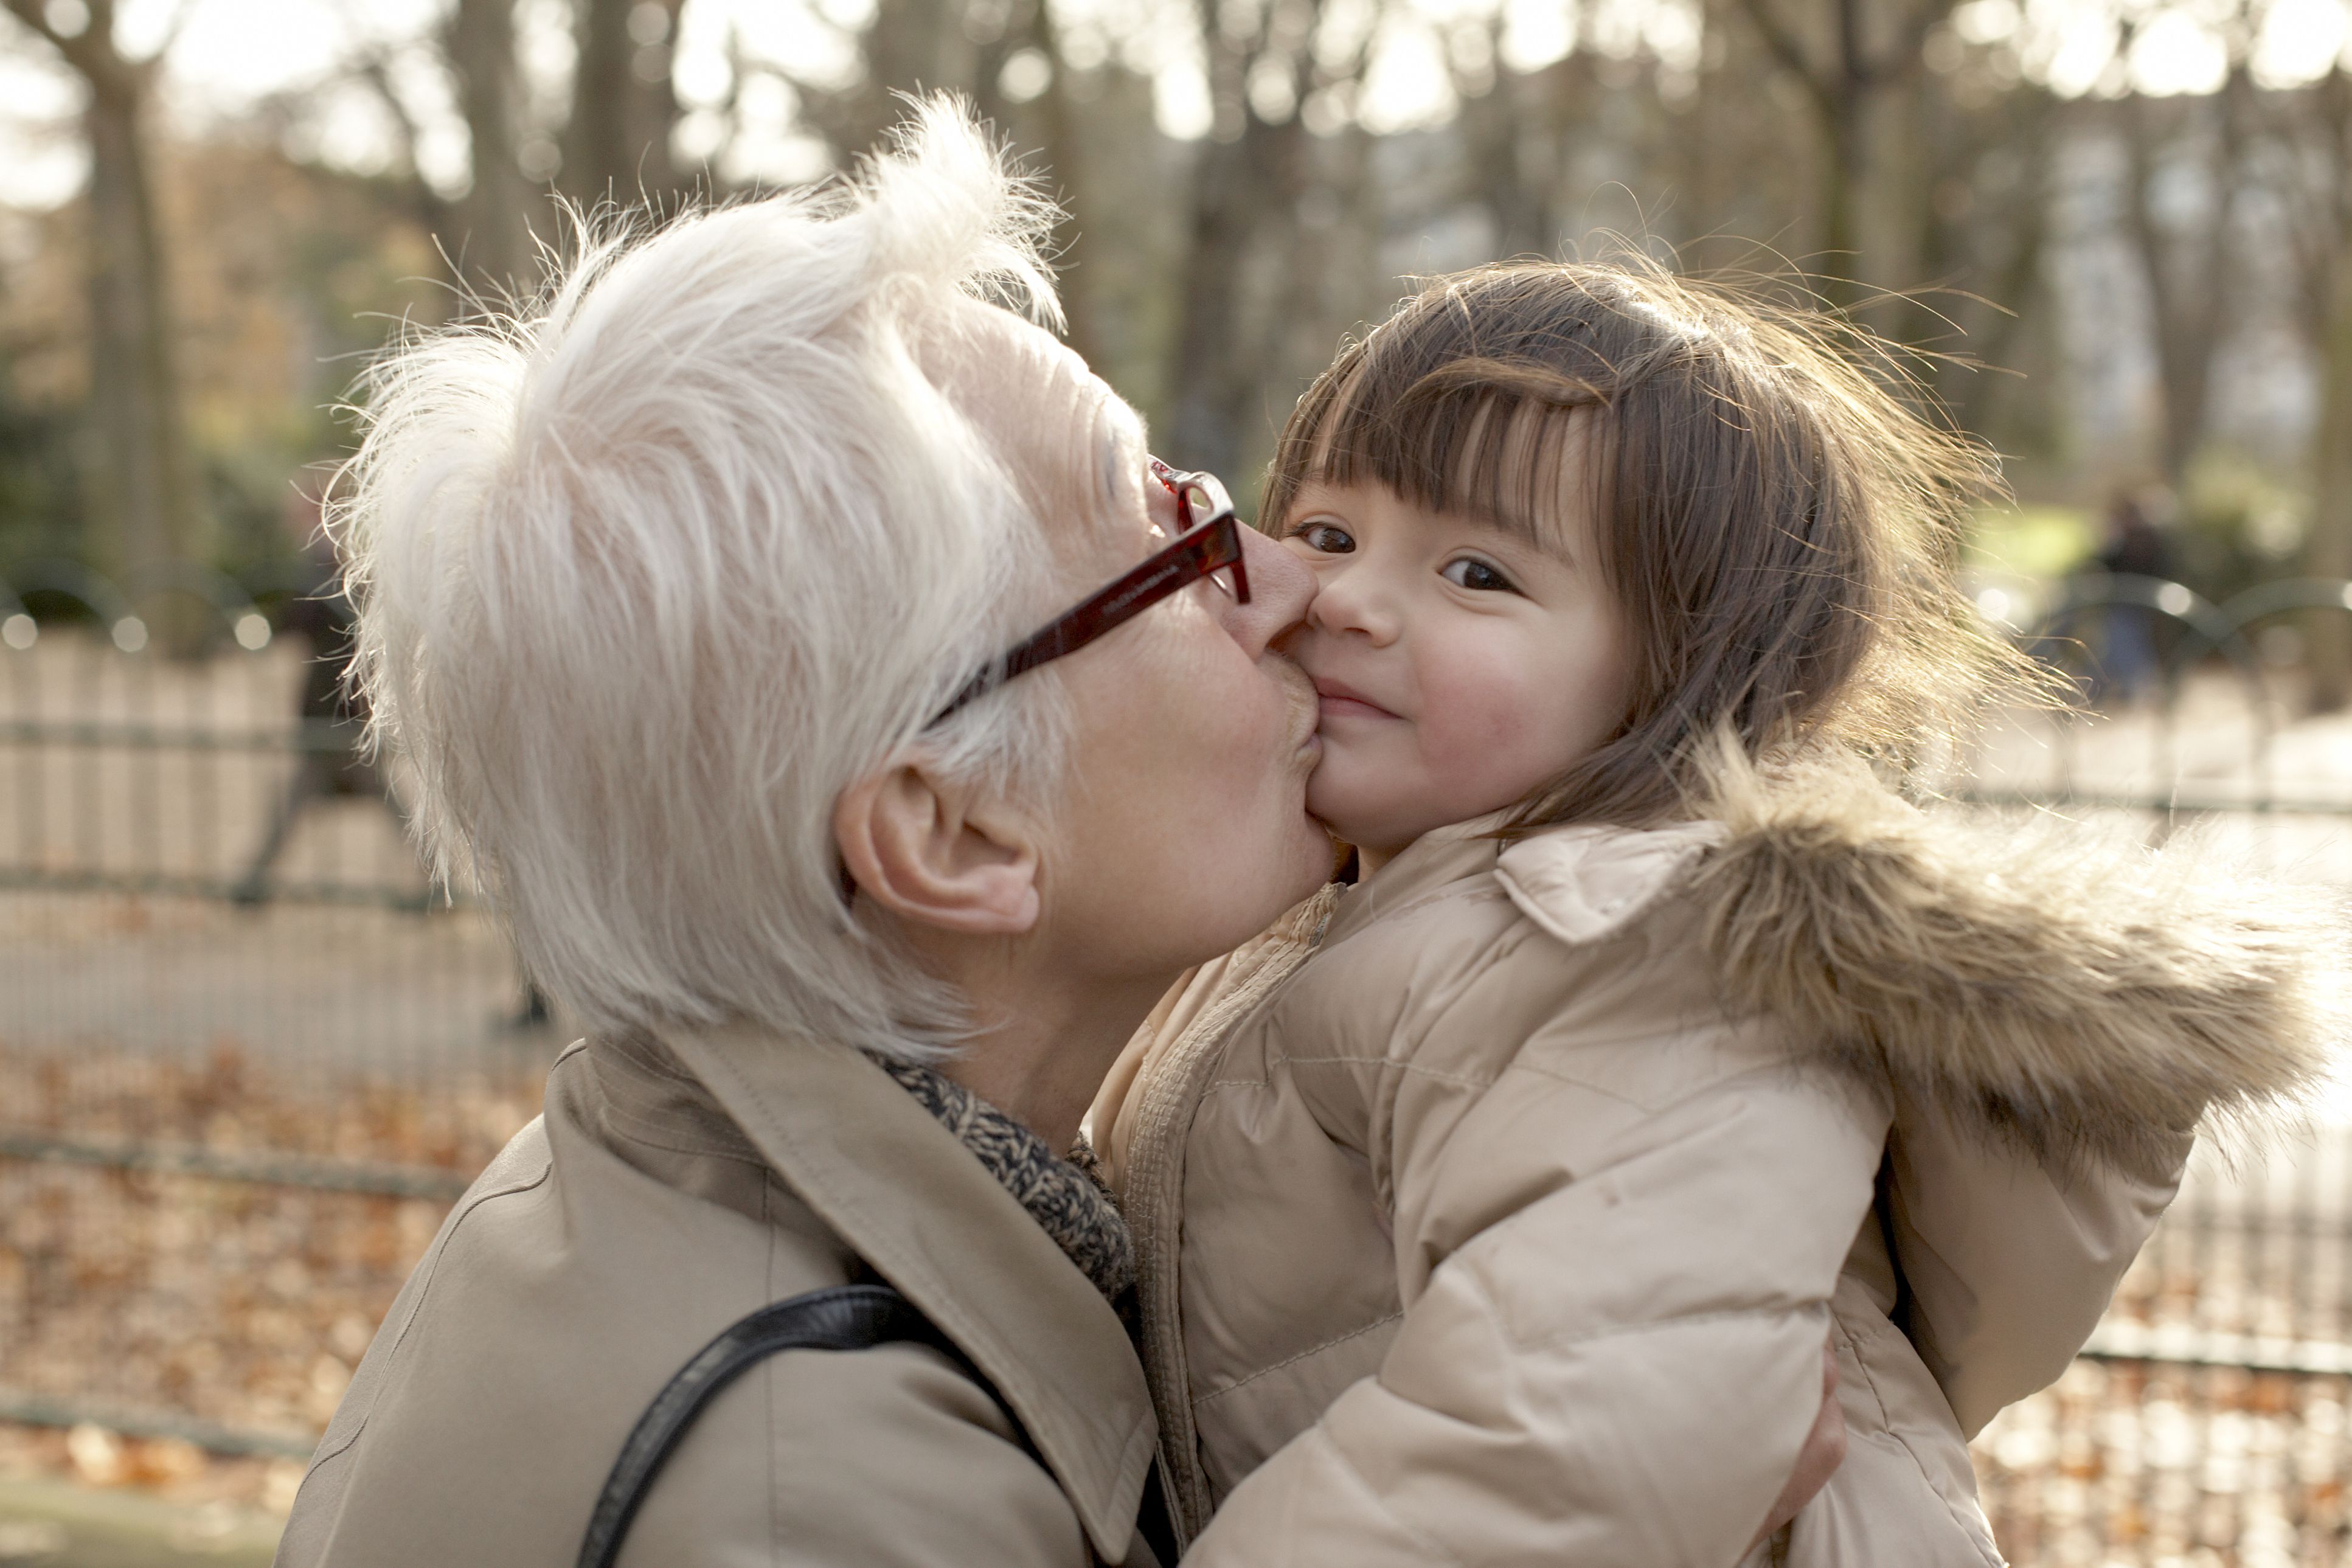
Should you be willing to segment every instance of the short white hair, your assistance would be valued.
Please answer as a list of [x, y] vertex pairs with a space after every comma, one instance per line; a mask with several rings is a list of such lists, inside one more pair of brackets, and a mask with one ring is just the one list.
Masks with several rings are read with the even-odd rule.
[[345, 472], [331, 521], [359, 616], [356, 673], [376, 742], [414, 764], [419, 839], [438, 878], [476, 877], [508, 920], [529, 973], [595, 1030], [622, 1033], [741, 1020], [918, 1059], [952, 1042], [963, 1022], [955, 999], [856, 923], [844, 895], [830, 824], [839, 791], [920, 736], [956, 774], [1037, 790], [1059, 762], [1066, 717], [1050, 670], [1012, 684], [932, 730], [928, 721], [966, 679], [1038, 616], [1059, 576], [1033, 505], [994, 447], [926, 371], [920, 351], [1001, 305], [1055, 324], [1059, 311], [1043, 253], [1055, 215], [950, 100], [917, 105], [891, 150], [830, 187], [700, 212], [648, 235], [593, 237], [528, 317], [444, 330], [398, 345], [365, 382], [363, 445]]

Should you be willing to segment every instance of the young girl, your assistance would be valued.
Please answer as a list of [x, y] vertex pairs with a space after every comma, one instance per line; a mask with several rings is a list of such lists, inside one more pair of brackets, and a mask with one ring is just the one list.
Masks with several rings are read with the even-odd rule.
[[[1145, 1347], [1189, 1568], [1217, 1564], [1935, 1565], [1998, 1563], [1965, 1447], [1986, 1419], [2063, 1370], [2167, 1200], [2199, 1120], [2291, 1092], [2316, 1069], [2321, 1033], [2304, 983], [2320, 939], [2253, 896], [2084, 844], [1916, 812], [1877, 781], [1952, 737], [1987, 697], [2034, 679], [1977, 620], [1952, 579], [1958, 522], [1980, 475], [1974, 452], [1908, 412], [1809, 321], [1639, 268], [1512, 264], [1439, 282], [1339, 358], [1292, 416], [1269, 480], [1265, 519], [1316, 571], [1319, 590], [1292, 650], [1321, 693], [1323, 755], [1308, 803], [1356, 852], [1360, 875], [1171, 993], [1097, 1104], [1092, 1124], [1136, 1235]], [[1820, 1406], [1824, 1337], [1835, 1352], [1848, 1458], [1790, 1529], [1759, 1537]]]

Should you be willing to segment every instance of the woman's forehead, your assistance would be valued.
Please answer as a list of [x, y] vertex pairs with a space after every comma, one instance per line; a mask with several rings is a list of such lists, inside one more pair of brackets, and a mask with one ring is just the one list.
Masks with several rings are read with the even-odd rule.
[[1141, 492], [1149, 454], [1142, 419], [1131, 406], [1098, 379], [1096, 384], [1100, 388], [1096, 453], [1098, 488], [1105, 500], [1114, 506], [1125, 504]]
[[1132, 512], [1141, 498], [1143, 468], [1149, 458], [1143, 423], [1138, 413], [1084, 363], [1073, 349], [1037, 328], [1021, 323], [1030, 336], [1039, 396], [1034, 405], [1041, 422], [1035, 450], [1057, 476], [1047, 482], [1061, 490], [1065, 506], [1075, 506], [1091, 519], [1107, 521]]
[[940, 366], [942, 383], [959, 406], [988, 437], [1048, 526], [1068, 527], [1099, 522], [1137, 504], [1144, 448], [1141, 422], [1133, 410], [1091, 371], [1076, 353], [1044, 330], [993, 307], [975, 307], [988, 314], [974, 320], [954, 352]]

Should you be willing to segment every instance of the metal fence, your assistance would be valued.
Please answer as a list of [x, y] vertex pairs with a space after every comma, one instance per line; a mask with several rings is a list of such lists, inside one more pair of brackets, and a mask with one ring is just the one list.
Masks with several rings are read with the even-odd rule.
[[[535, 1109], [556, 1034], [530, 1008], [509, 947], [481, 909], [434, 896], [404, 838], [397, 777], [384, 778], [354, 753], [355, 725], [320, 710], [309, 640], [275, 626], [305, 619], [299, 580], [263, 594], [197, 571], [121, 586], [54, 562], [16, 568], [0, 586], [0, 1420], [97, 1419], [123, 1430], [191, 1436], [216, 1447], [305, 1451], [395, 1288], [456, 1193]], [[165, 619], [193, 650], [163, 651]]]
[[[2002, 1414], [1975, 1446], [1979, 1480], [1999, 1542], [2014, 1562], [2042, 1568], [2105, 1568], [2106, 1564], [2328, 1565], [2352, 1560], [2352, 1104], [2328, 1097], [2306, 1121], [2239, 1147], [2200, 1150], [2176, 1204], [2126, 1278], [2090, 1347], [2056, 1387]], [[2352, 615], [2352, 583], [2303, 580], [2268, 584], [2217, 606], [2177, 583], [2116, 576], [2079, 581], [2030, 614], [2011, 590], [1988, 587], [1979, 604], [1990, 616], [2015, 615], [2025, 644], [2075, 677], [2090, 714], [2013, 715], [1955, 770], [1948, 793], [1993, 812], [2058, 809], [2075, 818], [2110, 818], [2158, 842], [2185, 831], [2203, 835], [2215, 859], [2339, 893], [2352, 887], [2352, 715], [2305, 717], [2298, 647], [2313, 616]]]
[[[197, 573], [115, 586], [63, 563], [26, 564], [0, 583], [0, 1421], [97, 1420], [126, 1431], [184, 1435], [217, 1447], [300, 1453], [327, 1416], [394, 1290], [463, 1184], [530, 1114], [562, 1029], [534, 1012], [508, 946], [481, 909], [432, 896], [402, 836], [400, 785], [353, 759], [352, 725], [320, 710], [306, 639], [279, 632], [301, 584], [248, 586]], [[2352, 1461], [2352, 1105], [2261, 1150], [2200, 1160], [2085, 1356], [2056, 1388], [2003, 1415], [1977, 1445], [1985, 1497], [2004, 1547], [2021, 1564], [2336, 1563], [2345, 1559]], [[1979, 605], [2079, 680], [2095, 715], [2016, 715], [1944, 768], [1943, 792], [1984, 811], [2110, 816], [2155, 839], [2195, 826], [2224, 854], [2290, 879], [2352, 888], [2352, 718], [2302, 719], [2288, 636], [2302, 616], [2352, 614], [2352, 583], [2282, 583], [2217, 606], [2176, 584], [2116, 577], [2078, 583], [2038, 610], [2014, 587], [1987, 587]], [[184, 657], [167, 657], [147, 620], [173, 604]]]

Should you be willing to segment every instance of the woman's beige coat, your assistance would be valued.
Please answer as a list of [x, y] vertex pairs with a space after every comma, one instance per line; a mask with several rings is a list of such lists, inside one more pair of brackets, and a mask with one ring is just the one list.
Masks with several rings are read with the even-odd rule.
[[911, 1298], [994, 1383], [1035, 1442], [1033, 1456], [988, 1394], [933, 1349], [900, 1343], [852, 1352], [790, 1352], [765, 1362], [716, 1398], [672, 1458], [629, 1535], [621, 1564], [1076, 1568], [1096, 1562], [1153, 1564], [1134, 1527], [1157, 1431], [1139, 1367], [1114, 1310], [1021, 1205], [913, 1097], [866, 1059], [838, 1047], [745, 1034], [674, 1037], [667, 1049], [595, 1043], [566, 1052], [551, 1075], [544, 1116], [515, 1139], [457, 1206], [388, 1316], [313, 1459], [278, 1553], [282, 1568], [571, 1568], [597, 1492], [632, 1423], [668, 1377], [722, 1328], [766, 1303], [850, 1280], [862, 1260]]
[[1358, 889], [1326, 894], [1169, 996], [1097, 1102], [1092, 1121], [1136, 1234], [1146, 1347], [1181, 1527], [1200, 1536], [1187, 1566], [1500, 1564], [1733, 1568], [1790, 1474], [1821, 1398], [1821, 1345], [1834, 1339], [1850, 1458], [1767, 1560], [1887, 1568], [1995, 1563], [1964, 1444], [1999, 1408], [2052, 1382], [2084, 1342], [2167, 1200], [2200, 1116], [2294, 1088], [2317, 1049], [2298, 980], [2310, 935], [2273, 910], [2051, 841], [1958, 834], [1853, 781], [1769, 793], [1750, 777], [1727, 786], [1722, 819], [1660, 831], [1562, 828], [1509, 846], [1458, 830], [1428, 837]]

